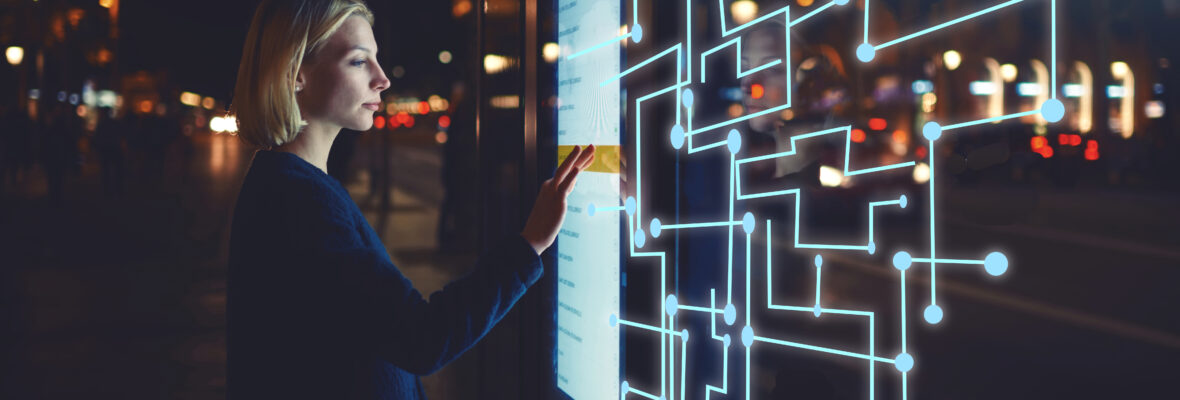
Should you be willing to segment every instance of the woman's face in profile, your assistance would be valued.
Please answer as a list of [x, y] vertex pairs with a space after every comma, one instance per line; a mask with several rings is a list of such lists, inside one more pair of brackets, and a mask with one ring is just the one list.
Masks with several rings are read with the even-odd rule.
[[[782, 34], [775, 35], [773, 30], [761, 30], [750, 33], [742, 47], [741, 66], [743, 70], [753, 69], [778, 59], [783, 60], [779, 64], [742, 78], [740, 82], [742, 87], [743, 101], [747, 115], [764, 111], [764, 110], [786, 104], [787, 98], [786, 58]], [[752, 118], [749, 122], [753, 130], [760, 132], [774, 132], [781, 119], [778, 112]], [[754, 86], [759, 85], [760, 91]]]
[[382, 105], [380, 92], [388, 88], [390, 83], [376, 59], [377, 48], [371, 25], [361, 16], [348, 17], [338, 30], [332, 34], [310, 63], [304, 63], [299, 74], [300, 84], [304, 88], [296, 96], [303, 117], [307, 120], [364, 132], [372, 127], [374, 114]]

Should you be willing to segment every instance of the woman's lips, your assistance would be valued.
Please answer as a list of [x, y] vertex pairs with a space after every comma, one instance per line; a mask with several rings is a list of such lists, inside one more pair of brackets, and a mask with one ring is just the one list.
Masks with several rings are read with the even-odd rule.
[[378, 111], [380, 108], [380, 103], [366, 103], [362, 105], [364, 107], [371, 110], [372, 111]]

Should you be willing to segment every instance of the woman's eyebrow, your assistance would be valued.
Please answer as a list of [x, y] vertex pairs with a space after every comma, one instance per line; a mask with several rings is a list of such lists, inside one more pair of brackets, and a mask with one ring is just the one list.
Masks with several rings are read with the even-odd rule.
[[369, 48], [362, 45], [355, 45], [349, 50], [358, 50], [363, 51], [368, 53], [372, 53], [373, 52]]

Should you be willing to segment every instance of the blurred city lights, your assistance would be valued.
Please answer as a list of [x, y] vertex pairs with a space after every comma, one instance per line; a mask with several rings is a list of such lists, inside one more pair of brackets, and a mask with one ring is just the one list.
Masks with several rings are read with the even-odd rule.
[[201, 100], [201, 96], [191, 92], [182, 92], [179, 99], [182, 104], [187, 106], [194, 107], [198, 106]]
[[1122, 86], [1118, 85], [1109, 85], [1106, 90], [1108, 98], [1115, 99], [1120, 99], [1124, 98], [1126, 93], [1126, 89]]
[[454, 3], [452, 9], [452, 13], [455, 18], [458, 18], [463, 16], [470, 12], [472, 8], [472, 2], [469, 0], [459, 0]]
[[438, 122], [438, 126], [443, 129], [449, 128], [451, 124], [451, 119], [448, 115], [443, 115], [439, 117]]
[[484, 69], [489, 74], [495, 74], [505, 70], [511, 65], [511, 60], [507, 57], [501, 55], [489, 54], [484, 57]]
[[739, 0], [732, 3], [730, 11], [735, 22], [739, 24], [744, 24], [753, 20], [758, 15], [758, 4], [750, 0]]
[[1165, 106], [1163, 102], [1158, 100], [1154, 100], [1152, 101], [1148, 101], [1145, 105], [1145, 114], [1147, 118], [1151, 119], [1155, 119], [1162, 118], [1165, 114]]
[[735, 118], [740, 116], [743, 114], [744, 110], [743, 106], [739, 103], [733, 103], [728, 107], [727, 112], [730, 118]]
[[996, 89], [995, 85], [991, 82], [987, 81], [974, 81], [970, 83], [969, 89], [972, 94], [981, 96], [992, 95], [996, 93]]
[[934, 107], [937, 102], [937, 97], [934, 93], [930, 92], [922, 95], [922, 112], [930, 113], [934, 111]]
[[519, 107], [519, 95], [500, 95], [498, 96], [494, 96], [490, 98], [490, 102], [491, 106], [495, 108], [506, 109], [514, 109]]
[[438, 54], [438, 60], [443, 64], [448, 64], [452, 61], [453, 57], [451, 53], [451, 52], [444, 50]]
[[1018, 84], [1017, 85], [1017, 91], [1018, 95], [1025, 97], [1032, 97], [1040, 95], [1043, 93], [1042, 89], [1040, 85], [1036, 83], [1023, 82]]
[[764, 87], [759, 84], [753, 84], [751, 87], [751, 97], [754, 99], [759, 99], [763, 97], [764, 93]]
[[1129, 66], [1124, 62], [1120, 61], [1116, 61], [1111, 64], [1111, 68], [1112, 74], [1115, 79], [1122, 79], [1126, 76], [1129, 71]]
[[1005, 82], [1012, 82], [1016, 79], [1018, 74], [1018, 70], [1016, 66], [1012, 64], [1008, 63], [1009, 64], [1003, 64], [1000, 68], [1001, 76]]
[[116, 93], [110, 90], [102, 90], [97, 92], [96, 103], [98, 107], [115, 107], [116, 103]]
[[1048, 139], [1042, 136], [1036, 136], [1030, 139], [1030, 145], [1031, 149], [1035, 152], [1039, 152], [1044, 147], [1048, 146]]
[[871, 118], [868, 122], [869, 128], [876, 131], [881, 131], [887, 129], [887, 121], [882, 118]]
[[557, 43], [551, 42], [547, 42], [543, 47], [542, 52], [544, 60], [548, 63], [555, 63], [560, 55], [560, 47]]
[[1098, 144], [1096, 140], [1088, 140], [1086, 148], [1084, 155], [1085, 159], [1089, 161], [1094, 161], [1098, 159], [1099, 155]]
[[18, 65], [22, 62], [24, 55], [24, 48], [17, 46], [11, 46], [6, 49], [5, 55], [9, 64], [14, 66]]
[[389, 74], [395, 78], [400, 78], [404, 77], [405, 73], [405, 70], [403, 66], [397, 65], [398, 66], [394, 66], [391, 70], [391, 74]]
[[846, 179], [841, 170], [827, 165], [821, 165], [819, 172], [819, 180], [822, 186], [827, 187], [839, 187], [845, 183]]
[[215, 104], [215, 99], [211, 97], [205, 97], [202, 101], [201, 106], [206, 109], [208, 110], [212, 110], [214, 108]]
[[920, 184], [924, 184], [929, 181], [930, 177], [930, 169], [928, 164], [924, 163], [917, 163], [913, 170], [912, 177], [915, 183]]
[[892, 135], [893, 141], [900, 144], [908, 144], [910, 136], [907, 131], [898, 129], [894, 131]]
[[916, 80], [912, 83], [911, 87], [914, 94], [922, 94], [929, 93], [933, 91], [933, 83], [928, 80]]
[[1071, 98], [1078, 98], [1082, 96], [1084, 92], [1082, 85], [1078, 84], [1065, 84], [1063, 87], [1063, 91], [1064, 97]]
[[943, 54], [943, 58], [944, 64], [948, 70], [954, 71], [959, 67], [962, 61], [961, 55], [957, 51], [953, 50], [948, 50]]
[[851, 132], [851, 136], [850, 138], [852, 142], [859, 143], [863, 143], [866, 139], [866, 135], [864, 131], [860, 129], [852, 129]]

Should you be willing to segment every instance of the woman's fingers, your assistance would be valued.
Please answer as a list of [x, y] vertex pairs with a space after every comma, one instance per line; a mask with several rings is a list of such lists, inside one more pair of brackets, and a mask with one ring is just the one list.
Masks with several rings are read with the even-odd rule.
[[568, 195], [569, 191], [573, 186], [577, 176], [579, 173], [589, 167], [595, 157], [594, 150], [594, 146], [590, 145], [580, 156], [575, 169], [565, 176], [565, 180], [559, 181], [558, 187], [562, 192]]
[[596, 155], [596, 150], [595, 146], [591, 143], [586, 149], [584, 153], [586, 157], [584, 157], [585, 159], [580, 165], [579, 163], [578, 169], [583, 170], [590, 166]]
[[555, 174], [554, 179], [559, 183], [564, 181], [566, 177], [573, 168], [577, 164], [577, 160], [583, 152], [580, 146], [575, 146], [564, 162], [559, 166]]

